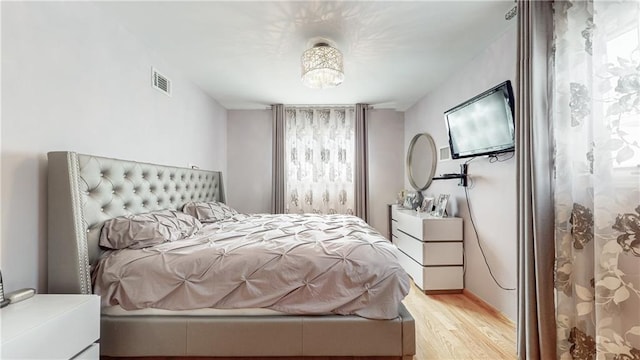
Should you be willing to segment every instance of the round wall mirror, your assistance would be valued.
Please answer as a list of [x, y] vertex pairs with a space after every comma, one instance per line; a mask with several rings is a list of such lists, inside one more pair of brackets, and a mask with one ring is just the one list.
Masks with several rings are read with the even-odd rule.
[[437, 162], [436, 147], [433, 139], [428, 133], [421, 133], [414, 136], [411, 141], [408, 148], [406, 163], [407, 175], [410, 183], [416, 191], [422, 191], [427, 189], [430, 185], [433, 179], [436, 169]]

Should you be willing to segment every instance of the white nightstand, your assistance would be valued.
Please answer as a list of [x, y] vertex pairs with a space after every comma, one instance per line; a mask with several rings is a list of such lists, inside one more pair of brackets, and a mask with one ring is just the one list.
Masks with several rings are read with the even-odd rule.
[[1, 337], [0, 359], [99, 359], [100, 318], [100, 297], [96, 295], [61, 295], [47, 294], [37, 295], [31, 298], [0, 309]]
[[391, 213], [392, 241], [400, 250], [400, 264], [413, 279], [416, 285], [426, 293], [460, 293], [464, 287], [464, 277], [463, 260], [464, 256], [463, 239], [463, 222], [461, 218], [449, 217], [443, 218], [434, 217], [411, 210], [405, 210], [393, 205]]

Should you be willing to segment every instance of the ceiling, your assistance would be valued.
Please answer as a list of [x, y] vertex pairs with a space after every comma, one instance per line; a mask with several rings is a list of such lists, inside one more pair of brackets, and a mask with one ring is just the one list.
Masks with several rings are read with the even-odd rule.
[[[182, 2], [178, 1], [98, 2], [98, 6], [152, 50], [179, 70], [227, 109], [264, 109], [270, 104], [343, 104], [368, 103], [380, 108], [389, 108], [404, 111], [452, 74], [456, 69], [470, 61], [509, 28], [515, 20], [505, 21], [505, 13], [515, 5], [512, 0], [498, 1], [268, 1], [205, 1]], [[318, 37], [330, 39], [344, 55], [345, 80], [339, 87], [331, 89], [307, 89], [300, 80], [300, 55]], [[171, 72], [158, 70], [171, 79]]]

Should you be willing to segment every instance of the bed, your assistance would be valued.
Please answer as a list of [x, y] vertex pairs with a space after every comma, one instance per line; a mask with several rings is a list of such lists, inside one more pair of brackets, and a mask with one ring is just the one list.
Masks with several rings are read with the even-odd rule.
[[[411, 359], [415, 353], [415, 321], [400, 302], [392, 315], [372, 315], [366, 312], [356, 315], [340, 315], [333, 311], [321, 314], [298, 314], [294, 311], [282, 312], [283, 308], [265, 309], [261, 312], [232, 309], [216, 311], [157, 311], [114, 309], [105, 306], [102, 313], [100, 347], [102, 357], [273, 357], [290, 358], [309, 357]], [[99, 244], [101, 231], [105, 222], [125, 215], [146, 213], [166, 209], [180, 210], [186, 202], [224, 202], [224, 192], [221, 172], [180, 168], [66, 152], [50, 152], [48, 156], [48, 284], [50, 293], [69, 293], [88, 294], [93, 292], [92, 275], [105, 251]], [[274, 221], [267, 215], [262, 215], [262, 220]], [[359, 313], [349, 308], [345, 313]], [[191, 246], [204, 246], [200, 243]]]

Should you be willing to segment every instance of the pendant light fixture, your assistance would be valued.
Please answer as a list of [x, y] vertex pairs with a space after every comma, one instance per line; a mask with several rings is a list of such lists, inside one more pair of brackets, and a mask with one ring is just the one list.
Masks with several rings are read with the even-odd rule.
[[343, 58], [341, 52], [335, 48], [331, 46], [326, 42], [318, 42], [312, 47], [303, 52], [301, 59], [302, 75], [302, 81], [307, 87], [314, 88], [331, 88], [339, 85], [344, 81]]

